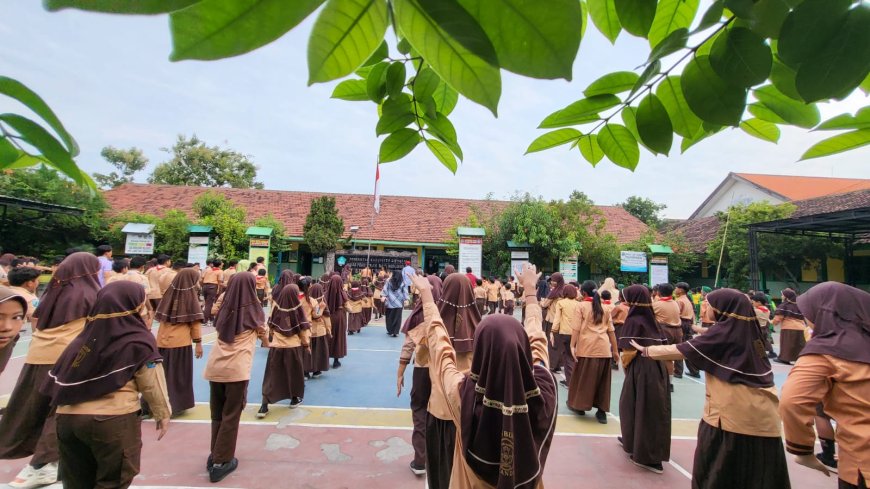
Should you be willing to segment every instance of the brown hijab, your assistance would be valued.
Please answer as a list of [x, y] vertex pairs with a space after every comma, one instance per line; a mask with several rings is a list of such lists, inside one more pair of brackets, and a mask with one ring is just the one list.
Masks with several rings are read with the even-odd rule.
[[472, 288], [469, 280], [464, 275], [456, 274], [451, 274], [444, 279], [441, 296], [438, 306], [443, 323], [446, 327], [455, 351], [462, 353], [471, 352], [474, 348], [475, 329], [481, 321], [480, 313], [476, 306]]
[[[402, 333], [407, 333], [423, 322], [424, 317], [422, 299], [415, 304], [411, 314], [404, 323], [402, 329]], [[435, 303], [437, 304], [441, 298], [443, 285], [442, 279], [435, 275], [428, 275], [427, 278], [432, 287], [432, 295]]]
[[173, 324], [181, 324], [205, 320], [199, 300], [199, 294], [197, 288], [200, 277], [199, 272], [192, 268], [185, 268], [177, 273], [161, 300], [156, 309], [155, 317], [158, 321]]
[[95, 304], [88, 313], [86, 327], [67, 347], [58, 359], [41, 389], [44, 394], [51, 396], [53, 405], [69, 405], [94, 400], [113, 392], [127, 384], [145, 364], [163, 361], [157, 349], [156, 340], [140, 316], [140, 312], [144, 306], [145, 296], [144, 288], [139, 284], [129, 281], [117, 281], [106, 285], [97, 295]]
[[449, 265], [446, 265], [443, 273], [445, 277], [454, 273], [456, 273], [455, 267], [451, 264], [447, 264]]
[[326, 301], [327, 306], [332, 313], [337, 313], [344, 305], [347, 300], [347, 295], [343, 287], [343, 281], [340, 275], [335, 274], [330, 277], [325, 289]]
[[815, 354], [820, 355], [829, 355], [848, 361], [870, 364], [870, 293], [844, 284], [833, 282], [826, 282], [815, 286], [798, 298], [800, 309], [814, 325], [812, 338], [801, 351], [801, 355]]
[[286, 286], [292, 283], [295, 283], [296, 281], [295, 273], [288, 269], [284, 269], [280, 274], [279, 279], [274, 288], [272, 288], [272, 297], [273, 301], [277, 301], [282, 289]]
[[633, 348], [629, 342], [633, 340], [642, 346], [664, 345], [668, 342], [659, 328], [653, 311], [650, 293], [646, 286], [640, 285], [633, 285], [623, 289], [622, 293], [629, 310], [625, 321], [621, 328], [618, 343], [619, 348]]
[[247, 330], [254, 330], [265, 323], [265, 315], [256, 294], [256, 280], [254, 275], [250, 273], [239, 273], [232, 276], [229, 280], [222, 304], [213, 325], [218, 333], [218, 338], [225, 343], [233, 343], [236, 336]]
[[269, 324], [274, 331], [284, 336], [289, 337], [299, 334], [304, 330], [310, 328], [310, 324], [305, 314], [302, 304], [299, 298], [300, 292], [296, 284], [289, 284], [283, 288], [277, 300], [274, 304], [270, 319]]
[[[475, 331], [474, 351], [471, 372], [460, 385], [461, 405], [461, 429], [463, 453], [466, 462], [475, 473], [489, 484], [499, 489], [536, 488], [542, 474], [554, 433], [558, 407], [557, 387], [554, 376], [542, 365], [533, 366], [529, 339], [521, 323], [511, 316], [500, 314], [486, 317]], [[462, 275], [464, 282], [470, 282]]]
[[348, 294], [349, 300], [358, 301], [364, 298], [366, 295], [364, 291], [361, 287], [360, 281], [352, 281], [350, 290]]
[[774, 386], [774, 380], [771, 365], [767, 357], [763, 338], [753, 306], [747, 296], [736, 289], [720, 289], [707, 294], [706, 299], [717, 320], [704, 334], [677, 345], [677, 349], [690, 361], [700, 369], [726, 382], [745, 385], [757, 388], [765, 388]]
[[547, 299], [554, 300], [562, 297], [562, 290], [565, 286], [565, 282], [564, 278], [562, 274], [558, 272], [551, 274], [548, 281], [552, 282], [556, 282], [556, 286], [548, 293]]
[[100, 271], [100, 262], [93, 254], [85, 252], [77, 252], [70, 255], [61, 262], [54, 274], [45, 293], [42, 297], [34, 315], [37, 319], [36, 327], [40, 330], [50, 329], [87, 316], [96, 299], [100, 287], [97, 275]]
[[803, 321], [804, 317], [797, 303], [797, 294], [793, 289], [787, 288], [781, 291], [783, 300], [780, 306], [775, 310], [774, 316], [778, 315]]

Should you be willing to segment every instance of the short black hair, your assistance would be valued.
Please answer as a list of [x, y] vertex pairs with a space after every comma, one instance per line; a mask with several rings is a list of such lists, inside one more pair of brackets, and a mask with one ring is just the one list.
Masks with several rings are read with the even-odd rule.
[[265, 258], [261, 256], [262, 257], [258, 257], [256, 260], [257, 263], [264, 263], [265, 259]]
[[267, 274], [267, 272], [265, 268], [258, 270], [258, 275], [261, 276], [266, 276]]
[[672, 297], [674, 290], [674, 286], [669, 283], [663, 283], [658, 285], [658, 292], [660, 296], [665, 297]]
[[231, 267], [232, 267], [238, 264], [239, 261], [237, 260], [231, 260], [228, 262], [228, 266]]
[[610, 291], [608, 290], [603, 290], [599, 294], [602, 300], [611, 300], [612, 296]]
[[675, 284], [675, 288], [677, 289], [681, 289], [685, 292], [687, 293], [690, 291], [690, 287], [688, 283], [684, 282], [679, 282]]
[[129, 262], [129, 269], [138, 269], [144, 267], [146, 263], [146, 259], [142, 256], [137, 255], [131, 258]]
[[19, 257], [21, 258], [16, 258], [11, 261], [10, 264], [11, 268], [15, 268], [20, 267], [32, 260], [30, 260], [25, 257]]
[[216, 259], [211, 262], [214, 267], [221, 267], [223, 263], [220, 259]]
[[510, 283], [506, 283], [504, 286], [506, 290], [511, 290], [511, 285]]
[[172, 268], [176, 270], [179, 270], [187, 267], [188, 263], [184, 260], [177, 260], [172, 264]]
[[21, 267], [12, 269], [8, 272], [7, 279], [10, 285], [13, 286], [19, 287], [26, 283], [35, 279], [38, 279], [41, 274], [40, 270], [30, 267]]
[[171, 261], [171, 257], [165, 254], [161, 254], [157, 256], [157, 264], [161, 265], [167, 262], [167, 261]]
[[96, 248], [96, 255], [99, 256], [103, 256], [107, 253], [112, 251], [112, 247], [109, 245], [101, 245]]
[[250, 263], [248, 269], [249, 272], [257, 267], [257, 264], [255, 263]]
[[481, 286], [482, 284], [482, 279], [478, 278], [476, 280], [476, 284], [477, 286]]
[[472, 267], [466, 267], [466, 273], [472, 273]]
[[112, 269], [115, 273], [120, 273], [122, 272], [124, 268], [128, 268], [128, 264], [127, 259], [122, 258], [120, 259], [113, 260]]
[[751, 300], [754, 301], [764, 304], [767, 304], [767, 296], [762, 292], [756, 292], [751, 295]]

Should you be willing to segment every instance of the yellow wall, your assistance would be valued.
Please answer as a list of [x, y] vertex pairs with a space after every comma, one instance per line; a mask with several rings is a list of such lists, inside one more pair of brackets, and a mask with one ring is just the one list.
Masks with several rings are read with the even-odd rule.
[[801, 275], [801, 281], [806, 282], [819, 282], [819, 274], [818, 272], [820, 264], [818, 260], [809, 260], [804, 262], [802, 266]]
[[845, 282], [844, 262], [840, 259], [828, 257], [827, 260], [827, 281]]

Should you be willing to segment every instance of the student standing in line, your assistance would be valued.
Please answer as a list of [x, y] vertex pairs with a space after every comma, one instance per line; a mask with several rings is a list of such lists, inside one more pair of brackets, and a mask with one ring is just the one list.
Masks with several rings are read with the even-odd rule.
[[693, 339], [676, 345], [656, 346], [642, 346], [637, 342], [631, 343], [644, 357], [663, 360], [685, 358], [706, 372], [706, 395], [704, 413], [698, 431], [698, 439], [693, 466], [692, 487], [696, 489], [729, 489], [734, 488], [757, 489], [789, 489], [790, 483], [781, 436], [781, 421], [778, 411], [778, 400], [771, 365], [765, 353], [762, 334], [750, 301], [742, 292], [732, 289], [721, 289], [708, 294], [707, 299], [717, 321], [703, 334]]
[[49, 397], [39, 392], [51, 369], [64, 350], [83, 330], [88, 313], [95, 303], [100, 286], [97, 278], [101, 272], [100, 263], [95, 255], [84, 252], [76, 252], [65, 259], [57, 269], [34, 315], [37, 321], [25, 361], [6, 408], [6, 413], [0, 420], [0, 459], [15, 459], [33, 455], [30, 462], [9, 485], [13, 487], [28, 487], [52, 484], [58, 480], [58, 455], [55, 411], [51, 406]]
[[870, 484], [870, 461], [867, 448], [870, 444], [870, 412], [867, 408], [870, 403], [870, 294], [859, 289], [835, 282], [826, 282], [814, 286], [797, 299], [798, 306], [813, 329], [813, 337], [802, 350], [782, 389], [779, 411], [782, 417], [787, 449], [799, 464], [827, 473], [827, 470], [813, 454], [814, 442], [813, 420], [819, 403], [824, 402], [824, 412], [837, 422], [836, 441], [840, 449], [837, 467], [840, 489], [866, 489]]
[[290, 269], [286, 269], [282, 271], [276, 284], [271, 290], [271, 295], [273, 302], [277, 301], [283, 288], [288, 285], [296, 282], [295, 275]]
[[7, 278], [9, 282], [9, 289], [24, 298], [27, 302], [25, 321], [31, 323], [31, 329], [35, 329], [33, 321], [33, 314], [38, 306], [39, 300], [36, 294], [41, 274], [40, 270], [30, 267], [19, 267], [9, 271]]
[[219, 482], [238, 467], [235, 451], [241, 414], [245, 406], [256, 340], [259, 336], [264, 347], [268, 345], [264, 313], [256, 293], [256, 280], [254, 274], [240, 272], [232, 277], [222, 298], [217, 305], [218, 309], [215, 321], [215, 329], [218, 334], [218, 340], [211, 349], [204, 375], [210, 386], [211, 433], [210, 454], [206, 464], [211, 482]]
[[155, 310], [162, 296], [160, 285], [160, 276], [167, 271], [171, 265], [171, 259], [168, 255], [162, 254], [157, 256], [155, 265], [147, 270], [145, 274], [149, 281], [150, 287], [150, 291], [148, 298], [151, 304], [153, 310]]
[[506, 283], [503, 287], [501, 294], [504, 314], [508, 315], [513, 316], [515, 307], [515, 296], [512, 287], [511, 283]]
[[[615, 297], [618, 298], [614, 301], [614, 306], [611, 312], [611, 316], [614, 327], [614, 333], [617, 339], [617, 346], [619, 342], [621, 327], [623, 325], [629, 309], [627, 305], [625, 305], [621, 290], [618, 290]], [[611, 362], [611, 370], [619, 370], [619, 363], [618, 359]], [[606, 300], [604, 296], [610, 292], [604, 291], [601, 295], [603, 301]], [[621, 354], [621, 347], [617, 349]]]
[[773, 324], [781, 327], [780, 338], [780, 353], [774, 361], [785, 364], [790, 364], [798, 359], [806, 342], [804, 334], [806, 329], [804, 317], [797, 303], [797, 295], [794, 290], [787, 288], [782, 291], [782, 303], [774, 312]]
[[500, 285], [494, 277], [490, 277], [487, 286], [486, 284], [487, 292], [487, 300], [488, 314], [495, 314], [497, 309], [499, 297], [500, 289]]
[[395, 270], [385, 285], [384, 290], [386, 325], [386, 334], [395, 338], [400, 331], [401, 325], [401, 317], [404, 304], [408, 297], [406, 289], [402, 281], [401, 271]]
[[[673, 294], [674, 302], [679, 306], [681, 326], [683, 333], [682, 341], [687, 341], [693, 338], [694, 334], [693, 326], [695, 322], [695, 318], [694, 305], [688, 294], [691, 286], [684, 282], [680, 282], [676, 284]], [[685, 360], [675, 362], [675, 377], [681, 377], [685, 367], [686, 375], [695, 378], [700, 378], [699, 370], [689, 361]]]
[[574, 351], [572, 347], [572, 333], [579, 328], [579, 314], [580, 302], [576, 300], [577, 290], [573, 285], [565, 285], [562, 290], [562, 300], [556, 301], [553, 307], [553, 322], [549, 336], [550, 344], [559, 354], [563, 368], [564, 380], [559, 381], [562, 386], [569, 387], [576, 362]]
[[267, 307], [271, 299], [271, 289], [268, 282], [267, 272], [265, 268], [259, 268], [256, 272], [256, 294], [261, 304], [261, 307]]
[[762, 331], [762, 335], [765, 341], [765, 348], [768, 353], [768, 358], [776, 358], [776, 355], [773, 349], [772, 343], [772, 339], [769, 328], [770, 322], [770, 310], [767, 306], [767, 302], [766, 295], [762, 292], [755, 292], [750, 299], [751, 299], [759, 325]]
[[26, 298], [7, 288], [0, 286], [0, 375], [4, 371], [7, 364], [12, 355], [13, 350], [18, 338], [19, 333], [23, 327], [29, 305]]
[[266, 369], [262, 386], [263, 400], [256, 417], [263, 418], [269, 413], [268, 404], [290, 399], [290, 408], [295, 408], [303, 403], [305, 382], [304, 363], [304, 351], [310, 349], [310, 323], [303, 309], [304, 294], [300, 292], [296, 284], [290, 284], [283, 287], [278, 300], [274, 302], [268, 325], [272, 333]]
[[485, 314], [486, 310], [487, 294], [487, 289], [483, 285], [482, 279], [475, 279], [475, 285], [473, 289], [476, 305], [481, 316]]
[[343, 283], [340, 275], [334, 274], [329, 279], [324, 291], [326, 299], [326, 305], [329, 312], [330, 321], [332, 332], [332, 338], [330, 348], [330, 355], [333, 359], [332, 369], [341, 367], [340, 359], [347, 355], [347, 316], [345, 308], [345, 304], [347, 300], [347, 295], [343, 287]]
[[329, 370], [329, 360], [330, 356], [329, 349], [331, 341], [331, 323], [328, 309], [324, 299], [323, 287], [318, 283], [310, 284], [310, 278], [307, 282], [303, 281], [306, 297], [303, 303], [303, 308], [311, 324], [311, 347], [310, 364], [306, 370], [314, 379], [321, 376], [323, 372]]
[[345, 304], [348, 315], [348, 335], [352, 335], [356, 333], [360, 333], [364, 324], [363, 307], [365, 296], [364, 292], [359, 281], [352, 281], [348, 293], [348, 299]]
[[[557, 272], [550, 275], [548, 282], [549, 287], [549, 291], [545, 298], [541, 302], [541, 307], [546, 310], [543, 325], [543, 329], [546, 336], [549, 336], [551, 332], [556, 310], [555, 306], [558, 301], [565, 300], [576, 300], [563, 298], [563, 289], [566, 285], [565, 281], [561, 273]], [[550, 367], [553, 372], [558, 372], [562, 366], [560, 357], [558, 352], [554, 346], [548, 344], [549, 354], [549, 363]]]
[[[658, 324], [671, 345], [681, 343], [683, 339], [682, 324], [679, 307], [673, 299], [673, 294], [674, 288], [672, 284], [665, 283], [657, 285], [653, 290], [657, 292], [657, 296], [653, 302], [653, 310]], [[668, 370], [668, 374], [675, 378], [682, 378], [682, 363], [679, 361], [679, 371], [677, 371], [676, 362], [668, 360], [665, 364]], [[673, 393], [673, 384], [671, 383], [669, 390]]]
[[380, 272], [374, 283], [374, 290], [372, 295], [374, 312], [374, 319], [379, 319], [385, 316], [385, 301], [383, 291], [386, 284], [386, 279], [381, 277]]
[[100, 272], [98, 276], [98, 281], [101, 287], [105, 285], [113, 270], [112, 247], [108, 245], [102, 245], [97, 247], [96, 254], [100, 264]]
[[213, 320], [211, 310], [218, 295], [224, 283], [224, 273], [222, 269], [223, 262], [218, 259], [214, 259], [209, 265], [202, 276], [202, 293], [204, 301], [203, 309], [204, 319], [207, 324], [211, 324]]
[[141, 438], [141, 421], [138, 414], [140, 393], [151, 407], [158, 431], [157, 439], [161, 440], [169, 428], [170, 406], [161, 359], [155, 340], [141, 316], [145, 311], [146, 295], [142, 287], [129, 281], [108, 284], [99, 292], [84, 329], [70, 344], [55, 364], [43, 389], [57, 408], [57, 437], [64, 479], [63, 486], [70, 489], [115, 488], [128, 488], [140, 470]]

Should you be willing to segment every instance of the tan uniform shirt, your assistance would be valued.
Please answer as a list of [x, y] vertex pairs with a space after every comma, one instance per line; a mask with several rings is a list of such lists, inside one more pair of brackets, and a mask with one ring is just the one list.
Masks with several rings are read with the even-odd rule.
[[229, 383], [249, 380], [250, 378], [254, 350], [258, 334], [256, 330], [247, 330], [236, 336], [234, 343], [226, 343], [218, 339], [212, 347], [203, 376], [208, 381]]
[[344, 306], [348, 313], [358, 313], [362, 312], [363, 304], [363, 300], [361, 299], [359, 300], [350, 300], [346, 301]]
[[675, 297], [674, 301], [677, 303], [679, 310], [679, 314], [680, 318], [684, 320], [686, 319], [691, 320], [694, 324], [695, 317], [694, 306], [691, 300], [685, 295], [680, 295], [679, 297]]
[[482, 286], [475, 286], [473, 290], [474, 295], [475, 299], [486, 299], [487, 295], [487, 289], [481, 285]]
[[514, 301], [515, 300], [515, 296], [512, 290], [502, 289], [501, 293], [502, 299], [505, 302], [510, 301]]
[[495, 302], [498, 300], [500, 287], [497, 283], [490, 283], [486, 285], [487, 293], [487, 300], [490, 302]]
[[804, 331], [806, 327], [804, 321], [798, 319], [793, 317], [785, 317], [781, 315], [777, 316], [775, 315], [773, 319], [773, 323], [780, 326], [782, 330], [793, 330]]
[[321, 337], [331, 333], [331, 322], [329, 317], [322, 315], [326, 308], [325, 304], [314, 299], [307, 298], [302, 301], [304, 311], [311, 324], [311, 337]]
[[160, 287], [160, 277], [167, 269], [166, 267], [158, 265], [149, 269], [145, 274], [149, 281], [150, 285], [150, 292], [149, 299], [162, 299], [162, 293]]
[[680, 310], [675, 301], [671, 300], [656, 300], [652, 304], [657, 323], [672, 327], [681, 327]]
[[158, 282], [160, 293], [161, 298], [169, 288], [171, 284], [178, 272], [178, 271], [171, 269], [166, 269], [159, 275]]
[[611, 312], [612, 320], [615, 326], [619, 326], [624, 324], [628, 314], [629, 308], [625, 303], [620, 303], [615, 305]]
[[763, 331], [766, 331], [770, 322], [769, 310], [763, 310], [757, 307], [754, 308], [760, 326]]
[[224, 272], [219, 268], [207, 268], [202, 278], [202, 283], [207, 284], [222, 285], [224, 278]]
[[164, 322], [160, 322], [156, 339], [159, 348], [178, 348], [191, 346], [194, 340], [202, 340], [201, 327], [202, 323], [199, 320], [194, 322], [174, 324]]
[[427, 368], [429, 360], [429, 352], [426, 343], [425, 323], [419, 325], [405, 334], [405, 340], [402, 346], [400, 353], [399, 363], [405, 365], [409, 364], [413, 358], [415, 368]]
[[553, 308], [554, 311], [551, 331], [559, 334], [570, 335], [576, 330], [580, 330], [580, 317], [579, 312], [580, 306], [580, 302], [573, 300], [559, 300]]
[[579, 307], [577, 312], [579, 319], [573, 333], [572, 342], [575, 346], [574, 353], [575, 357], [592, 358], [611, 358], [613, 349], [608, 334], [614, 331], [611, 314], [613, 306], [608, 304], [602, 304], [604, 311], [601, 321], [595, 323], [592, 307], [592, 302], [583, 301], [578, 303]]
[[141, 409], [139, 398], [140, 393], [148, 404], [154, 420], [163, 420], [169, 418], [171, 414], [171, 410], [164, 371], [162, 363], [156, 363], [154, 367], [143, 366], [135, 375], [133, 379], [128, 382], [121, 389], [94, 400], [72, 405], [61, 405], [57, 407], [57, 414], [64, 414], [110, 416], [134, 413]]
[[273, 336], [270, 342], [270, 347], [281, 348], [292, 348], [310, 345], [311, 331], [310, 329], [305, 329], [299, 334], [295, 334], [290, 336], [286, 336], [276, 331]]
[[146, 275], [141, 272], [137, 270], [131, 270], [126, 273], [121, 280], [125, 280], [137, 283], [143, 286], [147, 295], [151, 293], [151, 285], [150, 281]]
[[85, 318], [80, 318], [53, 328], [41, 330], [38, 329], [33, 333], [31, 343], [28, 350], [25, 363], [33, 365], [53, 365], [68, 345], [74, 339], [81, 333], [84, 328], [86, 320]]

